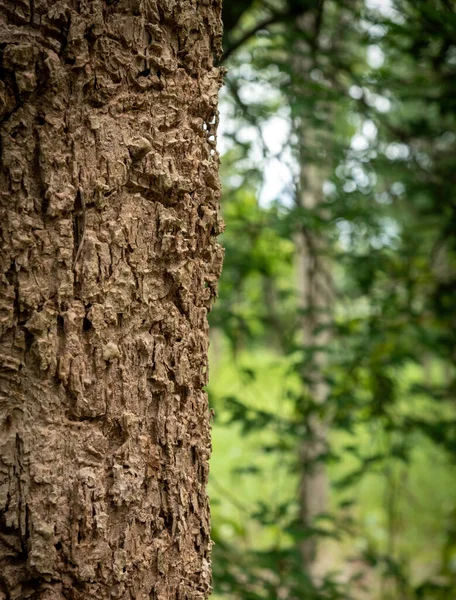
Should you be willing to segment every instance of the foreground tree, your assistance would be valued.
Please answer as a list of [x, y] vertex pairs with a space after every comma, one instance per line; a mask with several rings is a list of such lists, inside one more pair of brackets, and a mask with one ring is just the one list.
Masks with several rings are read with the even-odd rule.
[[207, 598], [210, 589], [209, 518], [206, 488], [210, 447], [207, 401], [202, 388], [206, 384], [207, 312], [214, 296], [223, 254], [214, 237], [219, 233], [217, 157], [212, 147], [220, 73], [214, 65], [221, 39], [219, 2], [180, 0], [65, 1], [32, 3], [7, 1], [1, 2], [1, 122], [0, 394], [0, 598], [123, 598], [187, 599]]
[[[227, 256], [220, 298], [214, 320], [234, 347], [234, 359], [220, 361], [230, 375], [230, 397], [222, 385], [211, 388], [219, 422], [234, 421], [231, 435], [251, 453], [250, 461], [232, 459], [229, 466], [244, 486], [244, 503], [226, 493], [228, 476], [219, 471], [213, 497], [218, 515], [214, 570], [218, 592], [226, 598], [335, 598], [340, 589], [344, 598], [449, 598], [455, 596], [455, 518], [452, 470], [456, 450], [454, 296], [456, 288], [456, 204], [450, 183], [455, 179], [455, 4], [444, 0], [421, 3], [405, 0], [377, 2], [302, 0], [307, 12], [291, 21], [288, 1], [224, 4], [229, 28], [236, 18], [236, 28], [225, 30], [225, 56], [229, 61], [228, 88], [232, 93], [225, 106], [235, 123], [225, 127], [228, 151], [224, 158], [224, 210], [229, 227], [225, 241]], [[277, 202], [270, 205], [271, 164], [278, 180], [288, 162], [297, 185], [295, 207], [289, 184], [276, 194]], [[316, 484], [325, 464], [329, 480], [330, 501], [325, 510]], [[292, 271], [284, 247], [302, 237], [292, 252], [299, 267]], [[295, 23], [308, 24], [314, 11], [320, 14], [313, 31], [296, 31]], [[317, 447], [319, 423], [330, 424], [325, 446]], [[278, 364], [281, 390], [274, 390], [270, 365]], [[286, 137], [288, 113], [294, 121], [281, 151], [273, 137]], [[330, 280], [334, 291], [332, 304], [320, 305]], [[302, 277], [301, 294], [290, 288], [297, 270]], [[266, 495], [272, 472], [276, 490]], [[348, 586], [331, 586], [330, 575], [340, 569], [333, 582]], [[296, 478], [301, 477], [300, 496], [296, 495]], [[313, 560], [315, 546], [322, 560]]]

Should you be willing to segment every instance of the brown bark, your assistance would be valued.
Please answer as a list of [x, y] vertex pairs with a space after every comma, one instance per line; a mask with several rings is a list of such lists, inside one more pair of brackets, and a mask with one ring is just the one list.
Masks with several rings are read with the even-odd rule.
[[222, 230], [218, 210], [218, 159], [213, 147], [220, 73], [213, 65], [220, 48], [220, 5], [218, 0], [0, 0], [1, 79], [0, 84], [1, 145], [0, 366], [0, 599], [204, 599], [210, 593], [210, 531], [206, 488], [210, 442], [206, 392], [208, 335], [206, 314], [214, 297], [223, 254], [214, 237]]

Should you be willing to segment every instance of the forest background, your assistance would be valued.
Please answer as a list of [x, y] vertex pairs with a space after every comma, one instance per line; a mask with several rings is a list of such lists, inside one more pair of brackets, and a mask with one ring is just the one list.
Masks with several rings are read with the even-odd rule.
[[214, 599], [273, 600], [356, 598], [375, 600], [456, 599], [456, 380], [454, 367], [456, 348], [456, 4], [451, 0], [224, 0], [224, 65], [227, 69], [220, 105], [219, 146], [222, 167], [225, 261], [218, 301], [212, 314], [210, 399], [215, 412], [210, 487], [213, 530]]

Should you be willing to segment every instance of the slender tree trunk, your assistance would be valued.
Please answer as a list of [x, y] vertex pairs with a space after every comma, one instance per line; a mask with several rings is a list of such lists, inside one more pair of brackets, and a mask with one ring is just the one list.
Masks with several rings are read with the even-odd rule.
[[[327, 360], [325, 350], [330, 340], [329, 327], [332, 298], [332, 286], [326, 261], [321, 257], [326, 243], [320, 233], [302, 225], [297, 228], [295, 237], [297, 264], [299, 305], [303, 312], [302, 321], [302, 336], [304, 345], [310, 349], [311, 358], [303, 373], [304, 383], [311, 401], [317, 405], [326, 403], [328, 388], [324, 378], [324, 371]], [[326, 510], [327, 496], [327, 480], [324, 465], [320, 458], [326, 447], [327, 429], [324, 420], [312, 411], [306, 422], [308, 436], [302, 442], [298, 450], [299, 472], [299, 486], [298, 493], [300, 522], [304, 528], [314, 527], [315, 517]], [[316, 151], [321, 142], [310, 115], [302, 114], [296, 127], [300, 151], [300, 179], [296, 197], [296, 207], [317, 214], [321, 213], [321, 205], [324, 199], [322, 189], [325, 167], [319, 164], [315, 158]], [[299, 19], [298, 26], [305, 35], [306, 42], [297, 40], [297, 53], [292, 62], [298, 81], [309, 79], [311, 71], [315, 66], [315, 53], [317, 48], [324, 4], [322, 2]], [[315, 571], [318, 547], [316, 535], [305, 538], [299, 546], [304, 569], [312, 575]], [[305, 86], [297, 89], [297, 95], [310, 93]]]
[[223, 254], [215, 239], [221, 228], [218, 207], [219, 186], [213, 140], [220, 73], [212, 64], [221, 39], [219, 0], [33, 0], [1, 0], [0, 5], [1, 76], [0, 87], [1, 140], [0, 369], [0, 599], [204, 599], [210, 594], [210, 547], [209, 514], [206, 490], [210, 444], [207, 399], [203, 389], [207, 379], [207, 312], [214, 296]]
[[[324, 241], [321, 236], [303, 227], [296, 235], [299, 304], [303, 312], [302, 323], [303, 343], [310, 348], [312, 357], [304, 373], [309, 397], [314, 404], [319, 405], [326, 403], [328, 392], [328, 386], [324, 378], [324, 372], [327, 360], [326, 349], [330, 339], [329, 329], [332, 294], [331, 284], [328, 280], [327, 264], [323, 259]], [[327, 498], [327, 480], [324, 465], [319, 458], [326, 448], [327, 428], [324, 420], [312, 412], [308, 418], [307, 423], [308, 438], [303, 441], [299, 449], [300, 475], [299, 494], [300, 520], [304, 527], [312, 527], [316, 516], [326, 510]], [[301, 167], [301, 192], [298, 199], [299, 206], [310, 211], [317, 211], [322, 202], [322, 171], [315, 164], [306, 164], [305, 158]], [[301, 547], [303, 566], [309, 571], [313, 572], [317, 556], [317, 545], [315, 535], [303, 540]], [[300, 138], [309, 142], [310, 131], [306, 137]]]

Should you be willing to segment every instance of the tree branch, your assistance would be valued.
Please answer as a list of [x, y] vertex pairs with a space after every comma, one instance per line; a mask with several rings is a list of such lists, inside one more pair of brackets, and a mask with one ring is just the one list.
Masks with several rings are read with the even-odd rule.
[[220, 64], [222, 64], [240, 47], [248, 41], [252, 37], [261, 30], [269, 27], [270, 25], [281, 22], [281, 21], [286, 19], [288, 15], [283, 13], [276, 13], [261, 21], [258, 23], [237, 40], [230, 45], [224, 52], [220, 61]]

